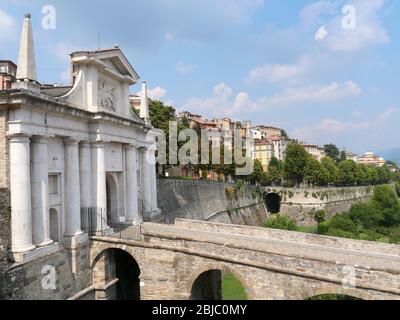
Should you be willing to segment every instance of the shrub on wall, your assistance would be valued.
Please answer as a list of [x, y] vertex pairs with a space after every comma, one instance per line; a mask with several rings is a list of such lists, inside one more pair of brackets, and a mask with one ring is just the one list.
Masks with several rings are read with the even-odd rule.
[[326, 219], [326, 212], [324, 210], [320, 210], [314, 213], [314, 218], [317, 223], [321, 223], [325, 221]]
[[267, 220], [264, 225], [267, 228], [284, 230], [295, 231], [299, 231], [299, 228], [294, 220], [290, 219], [288, 216], [284, 215], [279, 215]]

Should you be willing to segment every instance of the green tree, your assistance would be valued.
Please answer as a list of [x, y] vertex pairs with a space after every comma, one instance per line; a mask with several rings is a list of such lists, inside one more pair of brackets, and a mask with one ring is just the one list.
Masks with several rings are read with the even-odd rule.
[[400, 225], [400, 205], [399, 200], [395, 191], [391, 186], [387, 185], [383, 185], [379, 186], [375, 186], [374, 193], [372, 200], [372, 205], [376, 208], [383, 214], [383, 222], [386, 227], [391, 227], [395, 226]]
[[155, 101], [151, 100], [149, 104], [149, 110], [150, 120], [153, 126], [156, 128], [163, 130], [166, 135], [170, 134], [169, 133], [169, 122], [172, 121], [176, 121], [176, 112], [174, 108], [170, 106], [166, 106], [160, 101]]
[[268, 173], [266, 173], [268, 181], [275, 185], [280, 185], [282, 182], [282, 175], [280, 171], [274, 166], [272, 166], [271, 168], [270, 166]]
[[400, 197], [400, 183], [398, 182], [397, 181], [395, 185], [397, 196]]
[[342, 162], [347, 160], [347, 156], [345, 151], [342, 151], [340, 154], [339, 162]]
[[289, 139], [289, 137], [285, 130], [283, 129], [282, 128], [281, 133], [282, 138]]
[[281, 169], [281, 164], [279, 160], [275, 157], [273, 156], [270, 161], [269, 165], [269, 169], [270, 168], [274, 167], [280, 171]]
[[304, 180], [313, 185], [313, 186], [317, 185], [318, 186], [325, 186], [328, 184], [329, 180], [329, 173], [327, 169], [317, 160], [313, 157], [309, 157], [306, 163], [306, 165], [304, 169]]
[[[169, 125], [171, 121], [177, 121], [176, 116], [176, 110], [171, 106], [166, 106], [163, 102], [150, 100], [149, 105], [149, 114], [151, 123], [155, 128], [163, 131], [165, 135], [167, 143], [166, 150], [166, 155], [168, 160], [169, 154]], [[188, 123], [184, 124], [178, 124], [178, 133], [189, 126]], [[163, 172], [166, 166], [162, 166]]]
[[262, 165], [262, 164], [259, 160], [255, 160], [254, 163], [254, 169], [252, 174], [250, 177], [250, 181], [252, 184], [261, 183], [261, 182], [263, 179], [264, 171]]
[[337, 163], [339, 162], [340, 158], [340, 152], [336, 145], [335, 145], [331, 143], [324, 146], [325, 152], [325, 154], [335, 161]]
[[321, 163], [327, 171], [329, 175], [329, 183], [332, 184], [337, 184], [338, 180], [338, 169], [333, 159], [327, 156], [328, 157], [324, 157], [321, 161]]
[[352, 186], [356, 185], [357, 181], [357, 175], [356, 177], [357, 171], [357, 165], [355, 162], [350, 160], [346, 160], [346, 161], [341, 162], [338, 167], [338, 183], [342, 186]]
[[284, 170], [283, 168], [285, 178], [290, 181], [297, 185], [303, 183], [304, 173], [304, 169], [310, 156], [307, 152], [303, 146], [296, 142], [293, 142], [288, 145], [286, 152], [286, 157], [284, 163]]
[[377, 170], [378, 179], [377, 183], [380, 184], [385, 184], [390, 182], [392, 178], [392, 174], [389, 168], [385, 165], [381, 167], [378, 167]]

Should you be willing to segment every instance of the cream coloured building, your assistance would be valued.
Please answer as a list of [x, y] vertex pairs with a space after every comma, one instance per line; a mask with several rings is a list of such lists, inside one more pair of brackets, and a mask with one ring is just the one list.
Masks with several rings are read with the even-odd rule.
[[326, 155], [324, 148], [316, 145], [307, 144], [303, 144], [303, 146], [308, 153], [319, 161], [321, 161]]
[[268, 172], [269, 165], [271, 160], [274, 155], [273, 149], [273, 145], [271, 141], [265, 140], [255, 140], [252, 152], [253, 160], [258, 160], [261, 162], [264, 172]]
[[5, 140], [7, 158], [4, 164], [5, 174], [0, 176], [0, 187], [9, 189], [11, 197], [11, 221], [10, 252], [13, 260], [22, 263], [44, 255], [56, 252], [62, 248], [74, 248], [87, 241], [89, 233], [103, 235], [113, 233], [111, 225], [118, 224], [136, 225], [142, 223], [144, 218], [158, 214], [155, 161], [155, 142], [148, 119], [148, 102], [145, 82], [142, 89], [141, 108], [141, 118], [132, 112], [129, 100], [129, 87], [139, 82], [139, 76], [118, 47], [107, 50], [73, 52], [71, 57], [73, 85], [66, 87], [44, 87], [37, 81], [33, 37], [30, 15], [26, 15], [23, 26], [16, 79], [12, 90], [0, 91], [0, 111], [6, 122], [4, 131], [0, 133], [0, 140]]
[[377, 167], [381, 167], [385, 165], [385, 160], [382, 158], [376, 155], [372, 152], [366, 152], [363, 156], [358, 158], [358, 163], [361, 164]]

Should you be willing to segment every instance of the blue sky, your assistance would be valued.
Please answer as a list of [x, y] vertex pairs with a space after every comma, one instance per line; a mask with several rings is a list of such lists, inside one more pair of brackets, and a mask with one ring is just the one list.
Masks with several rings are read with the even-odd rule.
[[[23, 15], [30, 11], [33, 20], [39, 81], [44, 82], [69, 83], [69, 52], [82, 49], [97, 49], [99, 32], [103, 49], [118, 43], [141, 77], [149, 82], [151, 96], [172, 104], [179, 110], [189, 110], [209, 117], [228, 116], [236, 120], [251, 120], [256, 124], [269, 124], [285, 128], [292, 137], [319, 144], [333, 142], [340, 146], [359, 153], [369, 150], [378, 151], [400, 146], [397, 135], [400, 116], [399, 64], [400, 2], [393, 0], [324, 0], [320, 1], [290, 0], [146, 0], [82, 1], [0, 0], [0, 58], [16, 60]], [[56, 30], [46, 30], [41, 27], [43, 5], [53, 5], [56, 10]], [[341, 11], [346, 4], [355, 8], [355, 29], [343, 28], [342, 21], [345, 17]], [[138, 84], [131, 92], [140, 91]]]

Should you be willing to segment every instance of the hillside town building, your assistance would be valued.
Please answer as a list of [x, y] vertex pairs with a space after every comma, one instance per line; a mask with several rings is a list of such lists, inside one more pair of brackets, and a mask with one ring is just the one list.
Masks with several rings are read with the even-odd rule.
[[4, 90], [11, 89], [13, 83], [15, 82], [16, 78], [17, 67], [15, 63], [9, 60], [0, 60], [0, 90]]
[[362, 156], [358, 158], [358, 163], [361, 164], [377, 167], [381, 167], [385, 165], [385, 161], [383, 158], [376, 155], [372, 152], [370, 151], [368, 152], [367, 152]]
[[308, 153], [319, 161], [320, 161], [326, 156], [324, 148], [317, 145], [307, 144], [304, 143], [303, 145], [305, 149]]
[[254, 144], [254, 149], [252, 153], [253, 157], [253, 160], [259, 160], [262, 165], [264, 172], [268, 172], [269, 165], [271, 160], [274, 155], [274, 151], [272, 142], [268, 140], [256, 140]]

